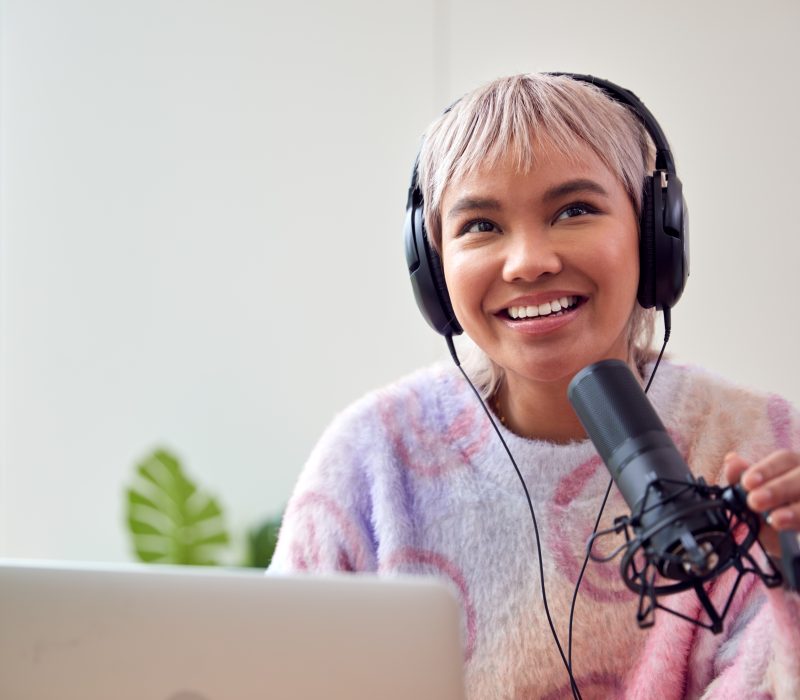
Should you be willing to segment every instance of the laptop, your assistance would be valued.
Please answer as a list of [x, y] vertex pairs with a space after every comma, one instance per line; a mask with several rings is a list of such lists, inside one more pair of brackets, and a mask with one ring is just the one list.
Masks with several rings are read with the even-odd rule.
[[443, 582], [417, 577], [380, 579], [370, 575], [303, 576], [299, 577], [268, 576], [256, 571], [134, 565], [100, 565], [0, 560], [0, 698], [6, 700], [331, 700], [462, 700], [464, 696], [460, 612], [455, 598]]

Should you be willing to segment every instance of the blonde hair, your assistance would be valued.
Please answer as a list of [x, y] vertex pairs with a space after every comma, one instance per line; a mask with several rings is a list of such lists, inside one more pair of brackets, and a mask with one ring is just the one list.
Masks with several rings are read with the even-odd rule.
[[[535, 145], [544, 143], [568, 157], [573, 157], [579, 146], [588, 146], [620, 181], [639, 216], [641, 212], [644, 180], [654, 166], [654, 146], [639, 118], [624, 105], [611, 98], [599, 87], [569, 77], [544, 74], [525, 74], [498, 79], [466, 95], [430, 125], [425, 134], [418, 165], [418, 181], [425, 205], [425, 225], [432, 246], [441, 253], [441, 202], [444, 191], [450, 183], [481, 168], [490, 168], [511, 154], [520, 173], [529, 170], [536, 160]], [[629, 322], [629, 346], [632, 360], [640, 367], [653, 357], [651, 346], [656, 313], [637, 304]], [[492, 396], [502, 381], [504, 371], [476, 347], [465, 358], [464, 363], [484, 396]]]

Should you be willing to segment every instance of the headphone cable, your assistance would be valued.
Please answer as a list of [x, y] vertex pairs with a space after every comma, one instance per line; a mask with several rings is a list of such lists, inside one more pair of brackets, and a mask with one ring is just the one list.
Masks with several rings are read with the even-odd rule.
[[522, 485], [526, 497], [534, 528], [540, 577], [540, 584], [544, 608], [549, 627], [570, 680], [570, 684], [574, 700], [583, 700], [574, 677], [571, 666], [565, 655], [553, 622], [546, 595], [544, 571], [539, 531], [534, 509], [527, 485], [516, 462], [491, 413], [482, 397], [462, 367], [456, 352], [451, 333], [444, 336], [449, 350], [456, 365], [477, 398], [501, 442], [511, 462]]

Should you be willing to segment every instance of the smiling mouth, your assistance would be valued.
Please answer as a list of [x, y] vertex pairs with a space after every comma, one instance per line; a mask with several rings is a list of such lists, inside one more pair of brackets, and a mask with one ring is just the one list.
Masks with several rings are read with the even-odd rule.
[[585, 301], [585, 297], [577, 296], [564, 296], [539, 305], [517, 306], [512, 306], [505, 309], [500, 313], [507, 318], [513, 320], [519, 320], [535, 318], [546, 318], [564, 315], [573, 311]]

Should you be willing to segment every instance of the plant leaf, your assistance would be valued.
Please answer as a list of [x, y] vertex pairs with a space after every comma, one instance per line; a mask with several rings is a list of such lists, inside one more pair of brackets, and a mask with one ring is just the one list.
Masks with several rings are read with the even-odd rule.
[[247, 540], [248, 548], [244, 565], [246, 566], [266, 569], [270, 563], [277, 543], [278, 535], [283, 515], [278, 515], [268, 519], [258, 526], [249, 531]]
[[136, 476], [127, 491], [127, 522], [136, 556], [142, 561], [170, 564], [215, 565], [220, 548], [228, 544], [230, 539], [224, 523], [222, 507], [214, 497], [198, 489], [195, 483], [185, 474], [177, 457], [163, 449], [157, 449], [136, 466]]

